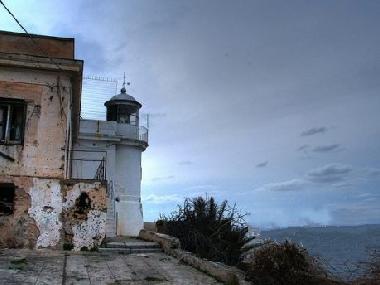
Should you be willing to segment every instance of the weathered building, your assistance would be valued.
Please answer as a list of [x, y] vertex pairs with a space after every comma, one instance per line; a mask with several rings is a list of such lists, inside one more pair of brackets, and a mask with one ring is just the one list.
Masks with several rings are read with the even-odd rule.
[[27, 35], [0, 31], [0, 247], [60, 248], [65, 245], [78, 250], [83, 247], [90, 248], [98, 246], [104, 237], [106, 232], [107, 186], [105, 179], [103, 161], [97, 164], [94, 175], [85, 179], [81, 177], [72, 177], [72, 158], [74, 153], [73, 146], [78, 143], [83, 62], [74, 58], [74, 39], [61, 38], [33, 35], [33, 41]]

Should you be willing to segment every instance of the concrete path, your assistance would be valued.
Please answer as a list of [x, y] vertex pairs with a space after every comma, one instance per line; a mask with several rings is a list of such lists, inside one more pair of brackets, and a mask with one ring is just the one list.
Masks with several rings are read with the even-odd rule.
[[77, 253], [42, 250], [35, 251], [25, 250], [2, 250], [0, 253], [0, 284], [36, 284], [63, 285], [70, 284], [80, 285], [109, 284], [109, 285], [124, 284], [221, 284], [211, 277], [189, 266], [182, 264], [176, 259], [161, 253], [133, 254], [128, 254], [85, 252]]

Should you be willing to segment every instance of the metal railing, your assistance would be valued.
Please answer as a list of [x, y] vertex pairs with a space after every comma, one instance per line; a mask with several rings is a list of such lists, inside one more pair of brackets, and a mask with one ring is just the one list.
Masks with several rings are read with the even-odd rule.
[[96, 171], [96, 173], [94, 179], [102, 181], [106, 181], [106, 169], [105, 158], [103, 158], [100, 163]]
[[139, 129], [139, 140], [148, 143], [149, 135], [149, 131], [146, 127], [142, 126], [140, 126]]
[[75, 149], [71, 151], [71, 159], [70, 178], [75, 179], [91, 179], [101, 181], [107, 181], [106, 161], [107, 163], [107, 152], [102, 150], [82, 149]]
[[[113, 221], [115, 224], [115, 235], [117, 232], [117, 220], [116, 203], [115, 190], [114, 183], [111, 179], [107, 184], [107, 198], [108, 198], [110, 202], [110, 206], [112, 207], [113, 215]], [[109, 213], [109, 208], [107, 212]]]

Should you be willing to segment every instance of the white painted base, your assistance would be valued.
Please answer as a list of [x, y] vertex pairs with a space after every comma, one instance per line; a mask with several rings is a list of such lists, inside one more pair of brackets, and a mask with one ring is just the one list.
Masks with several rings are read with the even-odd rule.
[[139, 201], [120, 201], [117, 205], [117, 235], [123, 236], [127, 236], [136, 237], [138, 236], [141, 229], [143, 229], [143, 224], [142, 205]]

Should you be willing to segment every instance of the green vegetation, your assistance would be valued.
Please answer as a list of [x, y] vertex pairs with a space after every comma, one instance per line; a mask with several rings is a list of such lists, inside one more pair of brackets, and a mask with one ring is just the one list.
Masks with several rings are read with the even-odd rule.
[[236, 265], [239, 261], [242, 246], [251, 239], [247, 237], [248, 228], [244, 218], [247, 214], [242, 214], [237, 210], [235, 206], [230, 206], [227, 201], [223, 201], [221, 204], [217, 204], [214, 198], [208, 198], [198, 197], [196, 198], [186, 198], [183, 205], [178, 205], [176, 210], [169, 216], [161, 215], [161, 220], [157, 223], [157, 227], [160, 232], [176, 237], [180, 240], [183, 249], [194, 253], [200, 257], [215, 261], [223, 262], [229, 265]]

